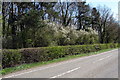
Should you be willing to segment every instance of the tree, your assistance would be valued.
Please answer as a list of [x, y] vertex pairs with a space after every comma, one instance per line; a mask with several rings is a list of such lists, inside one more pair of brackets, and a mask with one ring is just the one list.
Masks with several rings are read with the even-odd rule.
[[[14, 2], [3, 2], [2, 5], [2, 18], [3, 24], [2, 22], [3, 28], [3, 48], [12, 48], [14, 49], [17, 48], [34, 47], [54, 45], [73, 45], [77, 43], [79, 44], [84, 44], [87, 40], [89, 41], [85, 43], [87, 43], [91, 44], [96, 42], [97, 40], [96, 34], [94, 35], [84, 35], [82, 36], [78, 34], [83, 32], [87, 34], [89, 34], [90, 29], [87, 27], [92, 27], [93, 31], [93, 33], [97, 31], [99, 36], [99, 41], [100, 43], [104, 43], [117, 42], [118, 40], [117, 30], [119, 25], [118, 24], [113, 17], [112, 13], [110, 11], [107, 7], [103, 7], [95, 8], [95, 7], [91, 9], [90, 8], [89, 4], [86, 4], [86, 2], [50, 2], [52, 3], [44, 2], [18, 2], [20, 3]], [[55, 34], [59, 34], [61, 35], [57, 36], [54, 37]], [[74, 29], [76, 26], [78, 30]], [[71, 28], [72, 26], [73, 28], [73, 29]], [[68, 27], [69, 25], [69, 29]]]
[[56, 5], [57, 10], [59, 13], [60, 24], [61, 22], [63, 26], [68, 26], [71, 20], [74, 13], [75, 5], [75, 3], [73, 2], [61, 2], [57, 3], [57, 7]]
[[89, 5], [86, 5], [86, 2], [79, 2], [77, 3], [78, 13], [77, 17], [78, 21], [78, 30], [83, 29], [85, 29], [85, 24], [84, 26], [85, 23], [83, 22], [88, 22], [86, 20], [90, 21], [88, 20], [89, 18], [86, 14], [88, 13], [89, 9]]
[[93, 8], [92, 11], [91, 17], [92, 21], [91, 19], [92, 30], [93, 29], [98, 31], [98, 27], [100, 18], [100, 14], [98, 10], [95, 8]]
[[[100, 19], [99, 19], [99, 27], [98, 27], [99, 41], [100, 43], [105, 43], [108, 42], [108, 40], [106, 41], [106, 38], [108, 38], [106, 37], [109, 34], [107, 33], [107, 29], [109, 28], [109, 25], [111, 25], [110, 19], [114, 17], [112, 16], [113, 14], [110, 12], [110, 9], [105, 6], [104, 7], [100, 7], [98, 9], [100, 13]], [[114, 23], [113, 21], [112, 23]], [[115, 25], [114, 25], [115, 28]], [[107, 35], [106, 34], [107, 34]]]

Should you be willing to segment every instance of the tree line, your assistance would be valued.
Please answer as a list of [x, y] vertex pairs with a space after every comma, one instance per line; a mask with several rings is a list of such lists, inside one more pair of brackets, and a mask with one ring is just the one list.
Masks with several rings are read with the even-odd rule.
[[[50, 39], [49, 38], [49, 37], [53, 38], [52, 35], [54, 31], [52, 31], [49, 27], [47, 31], [46, 29], [45, 26], [50, 26], [44, 21], [54, 22], [55, 24], [59, 24], [63, 26], [64, 27], [69, 27], [73, 26], [76, 31], [78, 31], [82, 30], [87, 32], [89, 31], [88, 28], [91, 28], [98, 33], [98, 43], [114, 43], [118, 42], [118, 32], [119, 26], [118, 22], [114, 19], [113, 15], [109, 8], [108, 8], [104, 6], [95, 7], [91, 7], [90, 5], [85, 2], [3, 2], [2, 5], [2, 15], [3, 37], [3, 48], [10, 48], [14, 49], [18, 48], [35, 47], [48, 46], [48, 42], [44, 42]], [[64, 38], [59, 38], [59, 40], [62, 43], [63, 39]], [[70, 38], [74, 38], [74, 34], [73, 36]], [[28, 46], [28, 44], [31, 44], [31, 46]], [[63, 45], [64, 44], [57, 44], [59, 45]], [[40, 45], [38, 46], [38, 44], [42, 44]], [[53, 39], [56, 40], [56, 39], [57, 38]], [[79, 39], [78, 42], [80, 42]], [[73, 34], [68, 34], [71, 35]]]

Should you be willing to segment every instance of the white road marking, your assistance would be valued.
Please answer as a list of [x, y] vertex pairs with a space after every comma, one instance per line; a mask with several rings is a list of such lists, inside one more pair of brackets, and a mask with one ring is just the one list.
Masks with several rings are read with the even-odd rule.
[[70, 73], [79, 69], [81, 68], [79, 67], [74, 69], [73, 69], [63, 73], [56, 76], [50, 77], [52, 78], [56, 78], [64, 75]]
[[105, 57], [108, 58], [112, 56], [110, 56]]
[[109, 51], [98, 54], [89, 56], [87, 56], [80, 58], [72, 60], [71, 60], [64, 62], [59, 63], [53, 66], [43, 68], [39, 68], [32, 70], [30, 68], [30, 71], [25, 72], [18, 74], [15, 73], [9, 76], [2, 77], [5, 78], [9, 78], [21, 75], [30, 73], [42, 70], [47, 69], [53, 67], [54, 67], [68, 63], [74, 62], [75, 61], [84, 59], [89, 58], [94, 56], [98, 56], [106, 53], [118, 50], [119, 49], [115, 49], [110, 51]]
[[92, 62], [95, 63], [99, 61], [101, 61], [110, 57], [111, 56], [107, 56], [107, 57], [99, 59], [99, 60]]
[[100, 61], [104, 59], [106, 58], [102, 58], [97, 61]]

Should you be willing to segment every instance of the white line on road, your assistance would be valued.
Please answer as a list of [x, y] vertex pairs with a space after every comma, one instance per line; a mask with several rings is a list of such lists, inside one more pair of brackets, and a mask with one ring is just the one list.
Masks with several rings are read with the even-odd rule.
[[53, 67], [54, 67], [68, 63], [70, 63], [75, 61], [84, 59], [89, 58], [94, 56], [98, 56], [103, 54], [106, 53], [118, 50], [119, 49], [114, 49], [116, 50], [113, 50], [105, 52], [98, 54], [84, 57], [76, 59], [63, 62], [61, 62], [55, 65], [48, 67], [41, 68], [33, 69], [29, 69], [29, 71], [20, 73], [21, 74], [15, 74], [17, 73], [11, 74], [13, 75], [2, 77], [5, 78], [9, 78], [21, 75], [30, 73], [42, 70], [47, 69]]
[[81, 68], [79, 67], [74, 69], [73, 69], [63, 73], [56, 76], [50, 77], [52, 78], [56, 78], [64, 75], [77, 70]]
[[99, 59], [99, 60], [92, 62], [95, 63], [99, 61], [101, 61], [110, 57], [111, 56], [107, 56], [107, 57]]

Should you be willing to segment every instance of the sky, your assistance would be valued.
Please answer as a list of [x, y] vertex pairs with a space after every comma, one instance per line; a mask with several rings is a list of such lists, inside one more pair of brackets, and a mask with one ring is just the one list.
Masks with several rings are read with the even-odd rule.
[[98, 5], [104, 6], [104, 5], [111, 9], [112, 13], [114, 14], [114, 18], [117, 19], [118, 19], [118, 3], [120, 0], [87, 0], [85, 1], [91, 5], [91, 7], [95, 7], [100, 6]]

